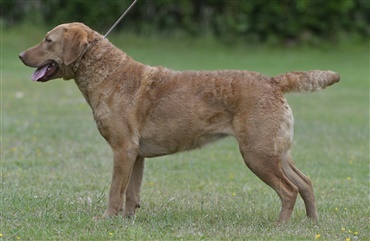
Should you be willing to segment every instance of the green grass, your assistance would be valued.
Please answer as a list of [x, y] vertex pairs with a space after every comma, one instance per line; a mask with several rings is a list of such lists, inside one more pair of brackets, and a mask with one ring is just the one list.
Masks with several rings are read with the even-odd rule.
[[18, 59], [17, 54], [41, 40], [45, 32], [41, 29], [22, 28], [1, 30], [1, 138], [1, 235], [0, 240], [220, 240], [313, 240], [320, 233], [318, 240], [356, 240], [370, 240], [369, 181], [369, 53], [367, 46], [336, 46], [321, 48], [274, 48], [250, 46], [224, 46], [212, 40], [187, 40], [141, 39], [133, 36], [111, 35], [111, 41], [139, 61], [153, 65], [161, 65], [179, 70], [192, 69], [246, 69], [274, 75], [293, 70], [330, 69], [341, 73], [341, 82], [319, 93], [289, 95], [288, 99], [295, 115], [296, 124], [293, 154], [297, 166], [313, 180], [320, 219], [318, 225], [307, 221], [302, 200], [298, 199], [290, 224], [278, 227], [274, 225], [280, 209], [280, 201], [275, 192], [256, 177], [245, 166], [239, 154], [236, 142], [231, 138], [211, 145], [201, 150], [147, 160], [142, 191], [142, 205], [133, 224], [119, 217], [106, 220], [93, 220], [102, 214], [106, 206], [112, 167], [112, 155], [109, 147], [97, 131], [89, 108], [73, 81], [56, 80], [43, 84], [30, 81], [33, 70], [24, 66]]

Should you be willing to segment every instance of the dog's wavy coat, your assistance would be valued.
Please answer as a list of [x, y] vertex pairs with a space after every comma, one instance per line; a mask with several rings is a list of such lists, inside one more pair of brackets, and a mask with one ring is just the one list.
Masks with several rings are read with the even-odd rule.
[[140, 200], [140, 188], [142, 180], [145, 157], [155, 157], [198, 148], [207, 143], [232, 135], [237, 139], [242, 156], [247, 166], [263, 181], [274, 189], [280, 197], [282, 205], [278, 223], [286, 222], [290, 219], [299, 192], [305, 202], [307, 216], [317, 221], [318, 215], [311, 181], [294, 166], [290, 152], [293, 135], [293, 117], [292, 112], [284, 96], [284, 92], [318, 91], [339, 81], [339, 75], [331, 71], [319, 71], [289, 72], [272, 78], [255, 72], [230, 70], [220, 71], [175, 71], [161, 67], [151, 67], [135, 61], [98, 33], [81, 23], [61, 24], [49, 32], [41, 43], [21, 53], [19, 57], [25, 65], [37, 68], [32, 77], [35, 81], [46, 81], [57, 78], [74, 79], [92, 110], [99, 131], [110, 145], [114, 154], [112, 179], [109, 196], [108, 206], [103, 217], [117, 215], [123, 206], [123, 196], [126, 196], [124, 216], [133, 216]]

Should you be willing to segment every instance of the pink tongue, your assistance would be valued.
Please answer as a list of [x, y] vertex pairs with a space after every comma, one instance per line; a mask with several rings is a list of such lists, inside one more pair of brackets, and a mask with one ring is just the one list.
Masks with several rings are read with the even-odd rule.
[[39, 68], [33, 73], [32, 78], [33, 81], [36, 81], [41, 78], [45, 75], [48, 68], [48, 65], [44, 65], [46, 66], [43, 66]]

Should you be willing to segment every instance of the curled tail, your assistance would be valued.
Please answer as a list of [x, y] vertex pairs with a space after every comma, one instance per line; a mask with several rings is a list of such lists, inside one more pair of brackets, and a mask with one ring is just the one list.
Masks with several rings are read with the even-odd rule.
[[309, 92], [318, 91], [327, 87], [339, 81], [340, 77], [336, 72], [331, 71], [311, 70], [313, 71], [289, 72], [279, 75], [273, 78], [273, 81], [278, 84], [283, 92]]

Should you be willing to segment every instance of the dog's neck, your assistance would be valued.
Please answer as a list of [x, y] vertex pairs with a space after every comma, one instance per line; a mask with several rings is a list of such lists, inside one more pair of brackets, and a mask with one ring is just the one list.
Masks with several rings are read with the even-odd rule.
[[[95, 42], [93, 46], [87, 50], [79, 61], [74, 64], [74, 80], [90, 106], [95, 106], [104, 96], [108, 96], [118, 85], [126, 85], [124, 86], [140, 84], [138, 83], [133, 83], [139, 80], [133, 79], [129, 69], [132, 69], [132, 65], [136, 67], [133, 69], [140, 69], [141, 64], [135, 61], [126, 54], [116, 47], [106, 39], [100, 39]], [[126, 76], [118, 75], [117, 72], [119, 70], [121, 74], [124, 68], [128, 68]], [[115, 84], [110, 84], [107, 82], [115, 82]], [[96, 91], [100, 89], [100, 92]]]
[[84, 58], [86, 53], [94, 47], [97, 42], [102, 40], [105, 38], [98, 37], [94, 39], [86, 48], [82, 53], [77, 62], [79, 62]]
[[[94, 72], [91, 69], [91, 66], [99, 66], [103, 55], [103, 53], [107, 51], [107, 48], [101, 47], [101, 43], [99, 43], [106, 40], [101, 36], [98, 36], [92, 41], [88, 44], [82, 53], [75, 62], [72, 67], [73, 77], [71, 77], [77, 81], [83, 79], [84, 76]], [[94, 49], [94, 47], [99, 49], [100, 50]], [[88, 72], [87, 72], [89, 68], [91, 70]]]

